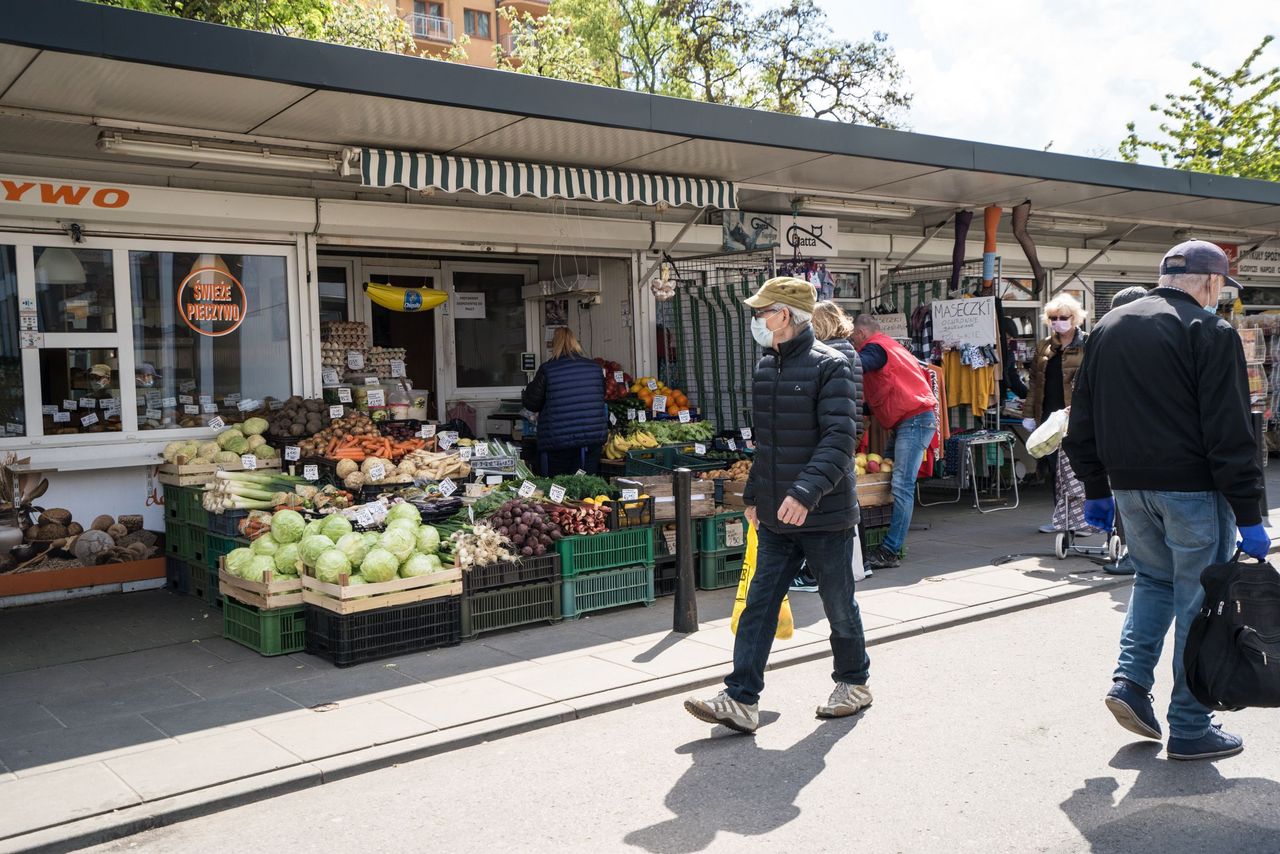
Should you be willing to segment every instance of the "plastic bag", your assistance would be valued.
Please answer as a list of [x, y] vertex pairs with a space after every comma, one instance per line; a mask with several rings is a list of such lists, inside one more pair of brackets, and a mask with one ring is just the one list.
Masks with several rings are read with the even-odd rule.
[[[738, 623], [746, 604], [747, 595], [755, 569], [758, 540], [754, 526], [748, 525], [746, 551], [742, 570], [731, 617], [731, 631], [736, 634]], [[790, 607], [788, 598], [784, 597], [781, 605], [775, 638], [782, 640], [790, 639], [794, 632], [794, 620]]]
[[1053, 412], [1048, 416], [1043, 424], [1036, 428], [1028, 438], [1026, 444], [1028, 452], [1034, 458], [1042, 458], [1058, 450], [1063, 439], [1067, 434], [1069, 418], [1069, 408]]

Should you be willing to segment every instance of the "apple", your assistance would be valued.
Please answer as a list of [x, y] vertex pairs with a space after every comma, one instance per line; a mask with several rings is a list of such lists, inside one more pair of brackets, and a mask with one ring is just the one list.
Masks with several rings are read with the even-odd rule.
[[883, 461], [882, 455], [872, 453], [874, 454], [867, 455], [868, 462], [874, 462], [879, 463]]
[[875, 460], [868, 459], [866, 471], [870, 473], [878, 473], [881, 469], [880, 463]]
[[859, 466], [865, 467], [868, 461], [867, 455], [864, 453], [860, 453], [855, 456], [855, 463]]
[[880, 465], [880, 471], [885, 473], [892, 472], [894, 469], [893, 463], [890, 461], [883, 461]]

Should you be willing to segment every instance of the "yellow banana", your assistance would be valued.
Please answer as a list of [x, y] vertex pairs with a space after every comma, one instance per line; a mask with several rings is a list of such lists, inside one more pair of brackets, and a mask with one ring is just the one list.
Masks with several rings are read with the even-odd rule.
[[428, 311], [442, 304], [449, 298], [444, 291], [428, 288], [407, 288], [372, 282], [364, 284], [364, 289], [372, 302], [384, 308], [394, 311], [411, 313]]

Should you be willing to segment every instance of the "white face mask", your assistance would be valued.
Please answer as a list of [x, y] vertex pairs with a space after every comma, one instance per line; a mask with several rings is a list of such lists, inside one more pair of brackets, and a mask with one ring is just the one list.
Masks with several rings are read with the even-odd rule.
[[767, 349], [773, 346], [774, 332], [768, 329], [765, 318], [753, 317], [751, 321], [751, 332], [753, 337], [760, 346]]
[[1067, 320], [1055, 320], [1050, 322], [1054, 331], [1061, 334], [1069, 331], [1072, 327], [1071, 321]]

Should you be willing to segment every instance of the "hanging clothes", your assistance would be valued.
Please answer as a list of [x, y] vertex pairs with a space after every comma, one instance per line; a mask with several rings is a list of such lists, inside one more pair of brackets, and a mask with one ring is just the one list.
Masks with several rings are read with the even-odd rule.
[[961, 351], [949, 350], [943, 354], [943, 367], [944, 381], [949, 392], [949, 402], [952, 407], [969, 406], [975, 419], [990, 407], [997, 388], [995, 365], [987, 365], [981, 368], [971, 368], [963, 363]]

